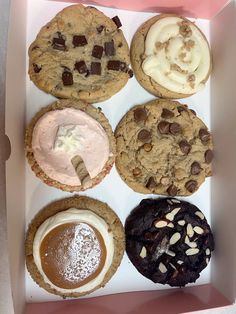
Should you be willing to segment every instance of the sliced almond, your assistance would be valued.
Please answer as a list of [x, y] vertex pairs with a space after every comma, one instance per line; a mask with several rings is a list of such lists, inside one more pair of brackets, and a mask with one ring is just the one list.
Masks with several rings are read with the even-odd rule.
[[143, 245], [141, 252], [140, 253], [140, 257], [145, 258], [147, 255], [147, 251], [145, 247]]
[[198, 211], [196, 211], [195, 214], [196, 215], [201, 219], [204, 220], [205, 217], [204, 216], [202, 212]]
[[174, 228], [174, 224], [173, 223], [169, 223], [167, 226], [167, 227]]
[[185, 220], [179, 220], [178, 223], [179, 225], [184, 226], [186, 222]]
[[175, 252], [169, 250], [165, 253], [168, 254], [170, 256], [174, 257], [176, 255]]
[[170, 262], [170, 266], [174, 269], [176, 270], [176, 267], [171, 263]]
[[170, 220], [168, 221], [173, 221], [174, 219], [174, 215], [172, 213], [168, 213], [166, 216], [166, 219]]
[[171, 214], [175, 216], [179, 211], [181, 208], [179, 207], [174, 208], [171, 212]]
[[180, 265], [182, 265], [184, 262], [180, 260], [179, 260], [176, 262]]
[[172, 199], [170, 200], [174, 203], [180, 203], [180, 201], [176, 199]]
[[195, 233], [196, 232], [198, 234], [203, 234], [204, 232], [204, 231], [201, 227], [197, 226], [196, 225], [193, 229]]
[[180, 237], [181, 239], [181, 234], [179, 232], [175, 232], [177, 233], [174, 233], [170, 239], [170, 245], [172, 245], [179, 241]]
[[187, 236], [185, 236], [185, 244], [189, 244], [190, 242], [189, 237]]
[[155, 227], [157, 228], [161, 228], [166, 227], [168, 223], [167, 222], [163, 220], [158, 220], [160, 221], [156, 221], [154, 224]]
[[196, 248], [197, 247], [197, 243], [195, 242], [189, 242], [187, 245], [192, 248]]
[[187, 254], [185, 255], [191, 256], [189, 255], [194, 255], [198, 254], [199, 250], [198, 248], [192, 248], [188, 249], [185, 253]]
[[161, 262], [160, 261], [159, 268], [160, 272], [162, 273], [166, 273], [167, 271], [167, 269], [165, 265]]
[[173, 204], [171, 200], [167, 199], [167, 203], [171, 205]]
[[210, 263], [209, 262], [209, 258], [206, 258], [206, 264]]
[[210, 249], [208, 247], [205, 252], [207, 254], [205, 255], [210, 255]]
[[187, 233], [190, 238], [194, 235], [194, 232], [191, 224], [188, 223], [187, 228]]

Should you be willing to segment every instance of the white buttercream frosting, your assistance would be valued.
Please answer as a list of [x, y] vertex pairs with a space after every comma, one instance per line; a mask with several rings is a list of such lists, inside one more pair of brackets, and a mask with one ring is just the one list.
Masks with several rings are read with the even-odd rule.
[[[211, 63], [210, 51], [207, 41], [197, 27], [179, 17], [173, 17], [165, 17], [158, 20], [150, 27], [145, 40], [145, 58], [142, 64], [142, 66], [144, 73], [152, 78], [157, 83], [169, 90], [177, 93], [192, 94], [203, 88], [210, 69]], [[184, 23], [190, 30], [187, 36], [184, 36], [179, 27]]]
[[[40, 226], [36, 232], [33, 244], [33, 255], [35, 263], [45, 282], [49, 284], [53, 288], [62, 293], [75, 292], [81, 293], [89, 291], [99, 285], [103, 280], [106, 274], [112, 263], [114, 252], [114, 247], [113, 234], [108, 231], [109, 227], [105, 221], [100, 217], [93, 212], [88, 210], [83, 210], [74, 208], [70, 208], [70, 209], [60, 212], [44, 221]], [[44, 238], [50, 231], [56, 227], [66, 223], [84, 223], [89, 225], [95, 228], [101, 235], [104, 241], [106, 249], [106, 258], [104, 266], [100, 273], [93, 279], [89, 282], [78, 288], [72, 289], [65, 289], [55, 286], [48, 278], [44, 272], [42, 268], [41, 260], [40, 255], [40, 246]]]
[[94, 119], [83, 111], [72, 108], [66, 108], [62, 110], [53, 110], [46, 113], [38, 120], [34, 127], [32, 139], [32, 148], [34, 157], [41, 168], [49, 177], [61, 183], [73, 186], [80, 185], [81, 183], [71, 162], [72, 158], [79, 155], [82, 159], [91, 178], [96, 177], [102, 170], [109, 157], [110, 152], [108, 136], [102, 126]]

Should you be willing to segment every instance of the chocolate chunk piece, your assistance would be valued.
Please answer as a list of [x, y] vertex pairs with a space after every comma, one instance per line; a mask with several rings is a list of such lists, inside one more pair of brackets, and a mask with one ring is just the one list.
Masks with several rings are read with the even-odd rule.
[[114, 42], [112, 39], [110, 42], [105, 42], [104, 46], [105, 50], [105, 55], [107, 56], [111, 56], [115, 55], [115, 51]]
[[33, 63], [33, 68], [35, 73], [39, 73], [40, 72], [42, 68], [37, 65], [38, 64]]
[[196, 191], [197, 189], [197, 181], [193, 180], [190, 180], [186, 182], [185, 187], [190, 193], [192, 193]]
[[205, 161], [207, 164], [211, 163], [211, 160], [212, 162], [214, 155], [213, 157], [213, 153], [212, 150], [208, 149], [205, 153]]
[[162, 112], [161, 117], [165, 119], [169, 119], [174, 117], [174, 113], [171, 111], [165, 108], [163, 108]]
[[150, 131], [149, 131], [145, 129], [141, 130], [138, 134], [138, 140], [143, 141], [141, 142], [146, 143], [150, 142], [151, 138], [151, 134]]
[[120, 28], [122, 25], [120, 20], [118, 16], [116, 16], [112, 18], [113, 22], [116, 24], [117, 28]]
[[175, 122], [173, 123], [171, 123], [169, 129], [171, 134], [175, 135], [179, 135], [178, 134], [182, 133], [182, 129], [180, 125], [181, 124], [179, 124]]
[[52, 45], [53, 49], [60, 50], [60, 51], [64, 51], [66, 50], [65, 39], [64, 40], [61, 36], [60, 38], [53, 38]]
[[63, 85], [66, 86], [73, 85], [73, 76], [71, 72], [67, 70], [64, 70], [63, 74], [62, 72], [62, 77]]
[[207, 129], [203, 129], [203, 128], [199, 130], [199, 137], [202, 143], [205, 144], [210, 140], [210, 134]]
[[132, 78], [133, 76], [133, 72], [130, 68], [127, 73], [128, 73], [129, 77]]
[[170, 127], [170, 123], [167, 121], [161, 121], [158, 125], [157, 127], [160, 133], [163, 134], [168, 134], [169, 132]]
[[102, 46], [96, 45], [94, 45], [92, 52], [92, 56], [96, 58], [100, 59], [102, 58], [103, 50], [104, 50]]
[[195, 161], [195, 162], [192, 163], [191, 168], [191, 174], [193, 175], [197, 175], [201, 172], [202, 168], [201, 168], [199, 163]]
[[83, 35], [74, 35], [73, 38], [72, 42], [74, 46], [75, 47], [79, 47], [87, 45], [87, 40], [85, 36]]
[[119, 71], [120, 70], [124, 72], [127, 70], [126, 64], [125, 63], [118, 60], [109, 60], [107, 64], [108, 71], [109, 70]]
[[100, 34], [102, 32], [105, 27], [104, 25], [101, 25], [96, 28], [98, 33]]
[[181, 140], [179, 143], [180, 150], [181, 150], [184, 155], [188, 155], [190, 151], [192, 146], [186, 141], [188, 140]]
[[136, 108], [134, 111], [134, 119], [136, 123], [145, 122], [147, 118], [147, 112], [145, 108]]
[[146, 184], [146, 188], [150, 189], [154, 189], [157, 185], [157, 184], [154, 178], [153, 177], [152, 175], [148, 180]]
[[99, 62], [92, 62], [91, 65], [91, 72], [90, 70], [91, 75], [101, 75], [101, 63]]
[[75, 68], [80, 74], [87, 73], [88, 69], [86, 65], [85, 61], [81, 60], [81, 61], [75, 63]]
[[173, 184], [169, 186], [167, 190], [168, 195], [172, 196], [176, 196], [178, 191], [176, 186]]

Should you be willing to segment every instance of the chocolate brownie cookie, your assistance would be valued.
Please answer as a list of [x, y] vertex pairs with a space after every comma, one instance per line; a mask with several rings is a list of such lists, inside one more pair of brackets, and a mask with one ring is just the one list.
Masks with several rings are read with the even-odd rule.
[[206, 177], [211, 175], [211, 164], [213, 156], [212, 147], [213, 149], [212, 137], [206, 126], [196, 115], [194, 111], [190, 110], [187, 106], [174, 101], [160, 99], [151, 101], [143, 105], [136, 106], [129, 110], [119, 123], [115, 131], [115, 135], [117, 143], [117, 150], [116, 167], [121, 177], [134, 191], [147, 194], [171, 195], [169, 196], [181, 195], [185, 196], [194, 193], [204, 181]]
[[133, 38], [131, 45], [131, 62], [136, 77], [139, 83], [148, 91], [154, 95], [165, 98], [174, 98], [174, 99], [187, 97], [203, 89], [211, 71], [212, 65], [210, 49], [206, 38], [199, 28], [193, 23], [183, 17], [172, 14], [162, 14], [153, 17], [140, 26]]
[[117, 16], [111, 19], [98, 10], [92, 7], [86, 7], [80, 4], [67, 7], [60, 12], [48, 23], [41, 29], [36, 38], [29, 48], [29, 72], [30, 78], [40, 89], [57, 97], [64, 98], [72, 98], [84, 100], [91, 103], [95, 102], [99, 102], [109, 98], [120, 90], [127, 82], [132, 75], [132, 71], [128, 67], [130, 62], [128, 45], [122, 32], [119, 28], [121, 24]]
[[167, 284], [171, 286], [184, 286], [189, 283], [194, 282], [199, 278], [201, 271], [208, 265], [214, 246], [214, 239], [210, 227], [201, 211], [195, 206], [187, 202], [172, 198], [162, 198], [158, 199], [150, 199], [142, 200], [140, 204], [134, 209], [128, 217], [125, 224], [126, 242], [126, 251], [131, 261], [140, 273], [151, 280], [156, 283]]

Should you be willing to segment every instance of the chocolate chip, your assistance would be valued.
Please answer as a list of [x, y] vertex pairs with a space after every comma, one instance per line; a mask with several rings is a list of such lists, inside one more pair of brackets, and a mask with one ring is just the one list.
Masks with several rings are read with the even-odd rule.
[[114, 42], [112, 39], [110, 42], [105, 42], [104, 47], [105, 51], [105, 55], [107, 56], [111, 56], [115, 55], [115, 51]]
[[112, 18], [113, 22], [116, 24], [117, 28], [120, 28], [122, 25], [120, 20], [118, 16], [116, 16]]
[[73, 85], [73, 77], [72, 73], [67, 70], [66, 70], [62, 73], [62, 77], [63, 85], [66, 86]]
[[152, 149], [152, 145], [149, 143], [145, 143], [143, 147], [146, 152], [150, 152]]
[[87, 40], [85, 36], [83, 35], [74, 35], [73, 38], [72, 42], [74, 46], [74, 47], [78, 47], [87, 45]]
[[175, 122], [173, 123], [171, 123], [169, 129], [171, 134], [175, 135], [179, 135], [178, 134], [182, 133], [182, 129], [180, 125], [181, 124], [179, 124]]
[[85, 61], [81, 60], [83, 61], [80, 61], [75, 63], [75, 67], [74, 67], [80, 74], [87, 73], [88, 69], [86, 65]]
[[104, 25], [101, 25], [96, 28], [98, 33], [101, 33], [105, 27]]
[[117, 60], [111, 60], [109, 61], [108, 62], [107, 66], [108, 70], [110, 70], [119, 71], [120, 69], [121, 62]]
[[179, 113], [183, 112], [184, 110], [186, 113], [187, 109], [185, 106], [184, 106], [178, 106], [177, 109]]
[[151, 176], [148, 180], [146, 184], [146, 188], [150, 189], [154, 189], [157, 185], [157, 184], [154, 178]]
[[123, 46], [122, 42], [118, 44], [118, 47], [121, 48]]
[[35, 73], [39, 73], [40, 72], [42, 68], [37, 65], [38, 64], [33, 63], [33, 68]]
[[158, 129], [161, 134], [167, 134], [169, 133], [170, 123], [166, 121], [162, 121], [158, 124], [157, 128], [158, 126]]
[[128, 73], [129, 77], [132, 78], [133, 76], [133, 72], [130, 68], [127, 73]]
[[101, 63], [99, 62], [92, 62], [91, 65], [91, 75], [101, 75]]
[[143, 141], [141, 142], [146, 143], [150, 142], [151, 138], [151, 134], [148, 130], [145, 129], [141, 130], [138, 134], [138, 140]]
[[163, 108], [162, 112], [161, 117], [165, 119], [169, 119], [174, 117], [174, 113], [171, 111], [165, 108]]
[[169, 186], [167, 190], [168, 195], [172, 196], [176, 196], [178, 191], [176, 186], [172, 184], [172, 185]]
[[102, 58], [103, 50], [104, 50], [103, 46], [95, 45], [94, 46], [92, 52], [92, 56], [96, 58], [100, 59]]
[[189, 110], [196, 116], [196, 112], [192, 109]]
[[145, 108], [136, 108], [134, 111], [134, 119], [136, 123], [138, 123], [146, 121], [147, 117], [147, 112]]
[[202, 143], [205, 144], [210, 140], [210, 133], [206, 130], [208, 129], [203, 129], [203, 128], [199, 130], [199, 137]]
[[61, 38], [53, 38], [52, 45], [53, 49], [59, 50], [61, 51], [65, 51], [66, 49], [65, 43], [65, 39], [64, 39], [60, 37]]
[[188, 155], [190, 151], [192, 146], [186, 141], [188, 140], [181, 140], [179, 143], [180, 150], [181, 150], [184, 155]]
[[210, 162], [211, 164], [211, 160], [212, 162], [214, 155], [213, 157], [213, 153], [212, 150], [208, 149], [205, 153], [205, 162], [209, 164]]
[[134, 171], [132, 171], [134, 176], [137, 176], [141, 174], [141, 169], [137, 167], [132, 170]]
[[194, 180], [190, 180], [186, 182], [185, 187], [190, 193], [192, 193], [196, 191], [197, 189], [197, 182]]
[[192, 163], [191, 168], [191, 174], [194, 175], [198, 175], [201, 171], [202, 170], [199, 163], [195, 161], [195, 162]]

